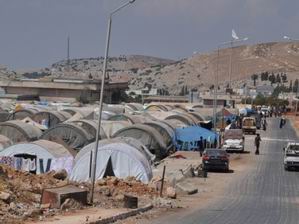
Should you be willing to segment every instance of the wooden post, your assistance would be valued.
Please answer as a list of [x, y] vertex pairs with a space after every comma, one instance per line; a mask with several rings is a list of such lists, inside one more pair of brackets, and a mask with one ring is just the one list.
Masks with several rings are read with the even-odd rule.
[[166, 167], [164, 164], [163, 171], [161, 182], [160, 195], [161, 198], [163, 194], [163, 189], [164, 185], [165, 173]]

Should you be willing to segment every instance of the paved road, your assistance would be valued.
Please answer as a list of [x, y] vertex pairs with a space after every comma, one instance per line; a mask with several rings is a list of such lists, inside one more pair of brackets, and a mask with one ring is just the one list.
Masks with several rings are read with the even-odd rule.
[[261, 146], [261, 155], [257, 157], [257, 160], [252, 171], [248, 172], [242, 176], [232, 181], [227, 188], [225, 195], [207, 208], [196, 210], [190, 214], [181, 216], [180, 214], [173, 215], [154, 220], [150, 223], [170, 223], [175, 224], [179, 223], [190, 224], [279, 224], [299, 224], [299, 172], [285, 172], [282, 164], [283, 158], [283, 153], [282, 149], [285, 145], [288, 139], [297, 139], [295, 132], [288, 123], [284, 129], [278, 129], [278, 119], [272, 118], [268, 122], [269, 125], [266, 133], [262, 132], [262, 139], [264, 139]]

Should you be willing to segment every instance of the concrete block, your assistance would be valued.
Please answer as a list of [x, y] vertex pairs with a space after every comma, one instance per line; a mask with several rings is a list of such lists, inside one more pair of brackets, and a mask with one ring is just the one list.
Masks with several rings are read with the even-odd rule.
[[177, 183], [176, 188], [176, 190], [179, 192], [183, 192], [181, 193], [187, 194], [189, 195], [194, 194], [198, 192], [198, 188], [196, 188], [193, 184], [185, 182], [180, 182], [182, 183]]
[[60, 208], [63, 203], [64, 203], [66, 199], [73, 199], [79, 202], [83, 205], [87, 205], [87, 190], [76, 187], [71, 185], [66, 185], [68, 186], [54, 188], [46, 189], [44, 189], [42, 195], [41, 204], [50, 204], [50, 208]]

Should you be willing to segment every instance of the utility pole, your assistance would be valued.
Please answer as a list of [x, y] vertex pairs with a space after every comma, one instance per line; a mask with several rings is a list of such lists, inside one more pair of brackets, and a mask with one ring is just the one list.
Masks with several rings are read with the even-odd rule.
[[231, 88], [231, 84], [232, 72], [232, 64], [233, 50], [233, 39], [230, 43], [231, 47], [230, 59], [229, 70], [229, 84], [228, 88], [230, 89]]
[[213, 112], [213, 117], [214, 129], [215, 133], [217, 129], [216, 125], [217, 121], [217, 108], [218, 104], [217, 100], [218, 90], [219, 83], [218, 82], [218, 78], [219, 64], [220, 48], [220, 46], [218, 46], [217, 53], [216, 72], [215, 77], [214, 94]]
[[99, 105], [98, 109], [99, 109], [98, 123], [97, 127], [95, 144], [94, 145], [94, 149], [92, 155], [93, 156], [91, 174], [91, 184], [90, 201], [91, 205], [93, 203], [94, 195], [95, 183], [96, 179], [97, 161], [98, 150], [100, 134], [101, 126], [102, 115], [103, 103], [103, 99], [105, 83], [105, 80], [107, 72], [107, 66], [109, 54], [110, 42], [112, 19], [113, 15], [122, 9], [131, 4], [135, 2], [135, 0], [129, 0], [129, 1], [125, 3], [111, 12], [110, 12], [108, 21], [108, 25], [106, 37], [105, 54], [102, 73], [101, 84], [100, 94]]
[[68, 36], [67, 39], [67, 70], [69, 73], [70, 69], [70, 36]]

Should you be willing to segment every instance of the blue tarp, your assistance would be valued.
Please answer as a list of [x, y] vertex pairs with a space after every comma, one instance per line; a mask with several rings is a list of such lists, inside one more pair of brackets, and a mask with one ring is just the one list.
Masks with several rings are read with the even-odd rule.
[[175, 138], [176, 142], [175, 144], [177, 149], [190, 150], [196, 148], [198, 140], [199, 142], [201, 137], [205, 140], [211, 143], [213, 143], [218, 140], [218, 134], [204, 128], [197, 126], [191, 126], [187, 127], [179, 128], [175, 129]]
[[231, 122], [236, 121], [237, 117], [238, 116], [231, 114], [233, 115], [225, 116], [224, 117], [225, 122], [226, 121], [230, 120]]

